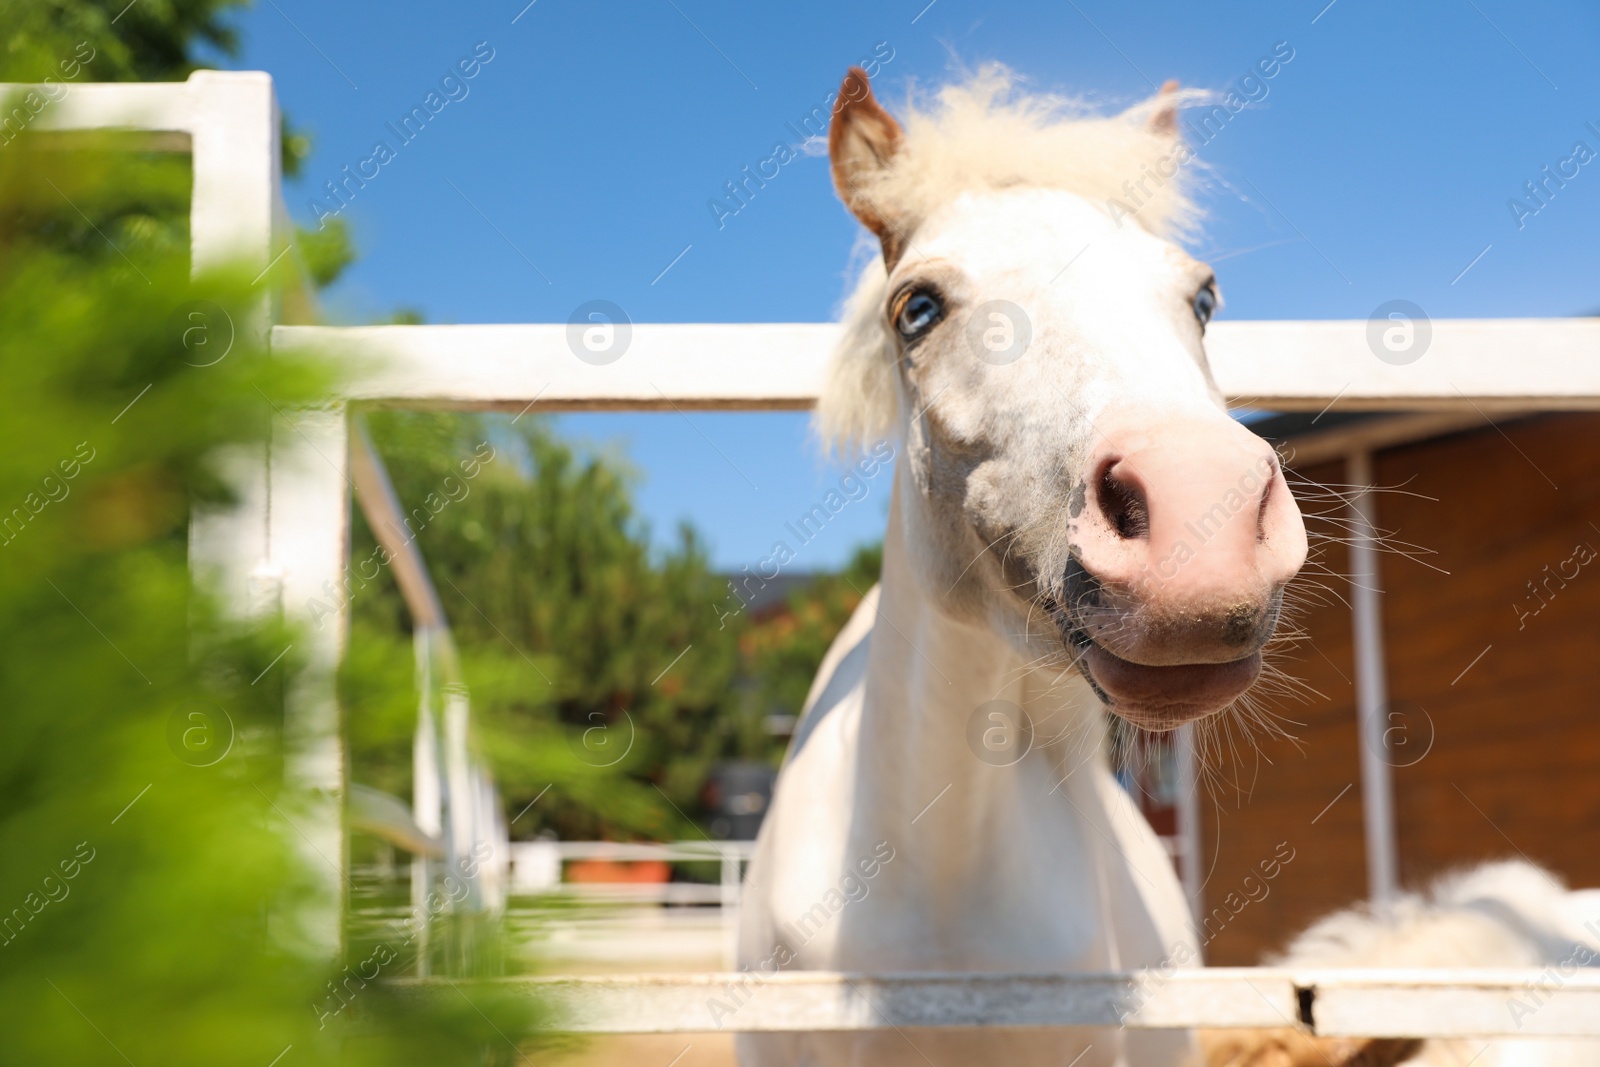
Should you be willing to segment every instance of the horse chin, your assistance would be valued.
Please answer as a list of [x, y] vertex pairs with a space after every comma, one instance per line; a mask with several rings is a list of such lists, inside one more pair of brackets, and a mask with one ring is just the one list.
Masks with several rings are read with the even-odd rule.
[[1247, 692], [1261, 674], [1262, 660], [1259, 650], [1232, 662], [1154, 666], [1127, 661], [1092, 641], [1083, 647], [1079, 662], [1083, 674], [1110, 710], [1138, 727], [1155, 732], [1165, 732], [1224, 710]]
[[1275, 595], [1263, 618], [1237, 649], [1241, 655], [1225, 659], [1231, 640], [1212, 640], [1178, 652], [1177, 661], [1150, 663], [1130, 658], [1140, 652], [1130, 649], [1113, 650], [1094, 637], [1094, 620], [1064, 608], [1059, 600], [1045, 594], [1037, 602], [1053, 622], [1071, 667], [1084, 678], [1107, 709], [1141, 729], [1162, 733], [1224, 711], [1245, 695], [1260, 678], [1263, 668], [1262, 650], [1275, 632], [1281, 593]]

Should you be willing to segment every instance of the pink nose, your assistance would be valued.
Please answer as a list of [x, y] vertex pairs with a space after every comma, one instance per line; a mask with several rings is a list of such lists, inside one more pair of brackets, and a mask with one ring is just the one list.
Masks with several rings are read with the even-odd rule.
[[1305, 562], [1307, 544], [1303, 523], [1271, 446], [1232, 420], [1222, 416], [1156, 417], [1145, 415], [1112, 419], [1099, 428], [1085, 486], [1085, 506], [1073, 526], [1076, 562], [1095, 583], [1095, 609], [1086, 614], [1088, 635], [1121, 658], [1148, 665], [1229, 663], [1254, 654], [1273, 629], [1278, 592]]

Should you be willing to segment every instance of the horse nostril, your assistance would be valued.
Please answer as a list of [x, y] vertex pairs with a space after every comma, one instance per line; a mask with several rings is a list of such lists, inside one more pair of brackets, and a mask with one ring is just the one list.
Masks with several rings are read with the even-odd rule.
[[1103, 468], [1097, 486], [1098, 504], [1107, 521], [1123, 540], [1148, 538], [1150, 528], [1149, 507], [1142, 485], [1134, 478], [1123, 475], [1119, 470], [1120, 461], [1109, 461]]

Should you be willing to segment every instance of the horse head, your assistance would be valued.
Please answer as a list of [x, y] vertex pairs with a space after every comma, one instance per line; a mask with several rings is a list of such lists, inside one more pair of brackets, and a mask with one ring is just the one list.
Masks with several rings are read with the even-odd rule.
[[1208, 367], [1204, 331], [1219, 301], [1214, 274], [1175, 241], [1191, 211], [1180, 187], [1188, 152], [1177, 132], [1175, 84], [1135, 111], [1111, 118], [1066, 120], [1036, 98], [1008, 104], [1003, 74], [946, 92], [936, 113], [911, 113], [904, 128], [876, 101], [864, 73], [855, 68], [843, 80], [828, 141], [834, 182], [845, 205], [879, 239], [882, 255], [858, 289], [819, 413], [826, 433], [847, 438], [894, 431], [905, 445], [897, 494], [912, 571], [938, 610], [989, 625], [1029, 662], [1079, 670], [1110, 710], [1143, 727], [1164, 730], [1229, 707], [1260, 677], [1263, 649], [1278, 625], [1284, 588], [1306, 560], [1306, 532], [1274, 449], [1230, 417]]

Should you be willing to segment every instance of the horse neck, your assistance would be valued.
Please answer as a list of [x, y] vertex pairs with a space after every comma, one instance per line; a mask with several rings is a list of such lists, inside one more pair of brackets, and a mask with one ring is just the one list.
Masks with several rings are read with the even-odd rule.
[[[1038, 796], [1024, 795], [1025, 767], [996, 767], [980, 759], [974, 747], [991, 721], [979, 709], [996, 700], [1023, 707], [1036, 730], [1035, 745], [1060, 736], [1047, 750], [1033, 752], [1025, 759], [1050, 761], [1058, 773], [1101, 757], [1093, 701], [1078, 680], [1031, 670], [1006, 640], [984, 622], [962, 622], [943, 613], [913, 573], [916, 531], [906, 528], [917, 508], [902, 506], [902, 494], [918, 492], [898, 470], [885, 540], [878, 615], [872, 635], [858, 745], [856, 831], [892, 841], [901, 839], [914, 821], [937, 822], [939, 833], [933, 836], [952, 864], [965, 865], [999, 844], [998, 838], [1020, 829], [1019, 808], [1040, 806]], [[1069, 791], [1079, 795], [1085, 774]]]

